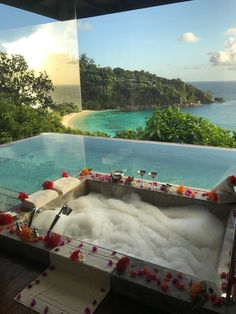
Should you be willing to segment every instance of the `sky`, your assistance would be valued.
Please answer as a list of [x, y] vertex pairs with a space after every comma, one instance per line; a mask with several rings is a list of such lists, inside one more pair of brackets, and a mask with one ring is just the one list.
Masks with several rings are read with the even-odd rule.
[[73, 84], [79, 80], [78, 71], [78, 55], [84, 53], [101, 66], [119, 67], [132, 70], [144, 70], [170, 79], [178, 77], [185, 81], [211, 81], [236, 80], [236, 0], [194, 0], [188, 2], [168, 5], [84, 19], [78, 21], [60, 22], [31, 13], [0, 5], [0, 49], [10, 53], [20, 53], [24, 55], [30, 67], [40, 70], [44, 69], [49, 72], [55, 84]]

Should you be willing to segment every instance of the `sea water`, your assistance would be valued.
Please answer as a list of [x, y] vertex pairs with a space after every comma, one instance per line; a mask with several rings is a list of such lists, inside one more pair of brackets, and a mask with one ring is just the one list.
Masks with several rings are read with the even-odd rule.
[[[221, 127], [232, 130], [236, 127], [236, 81], [231, 81], [229, 82], [191, 82], [191, 84], [200, 89], [206, 91], [211, 91], [214, 97], [223, 97], [226, 101], [223, 103], [218, 103], [208, 104], [197, 107], [181, 108], [182, 112], [191, 114], [203, 117], [209, 120], [213, 123]], [[138, 127], [145, 127], [145, 122], [152, 114], [153, 110], [149, 110], [135, 111], [130, 108], [132, 111], [108, 110], [92, 113], [86, 116], [75, 119], [73, 122], [73, 127], [86, 131], [101, 131], [113, 136], [118, 132], [122, 130], [135, 129]]]

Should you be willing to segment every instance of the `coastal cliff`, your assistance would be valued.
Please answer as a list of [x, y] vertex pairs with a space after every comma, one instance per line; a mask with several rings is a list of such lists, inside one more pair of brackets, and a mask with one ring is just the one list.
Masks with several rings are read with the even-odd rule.
[[180, 78], [170, 80], [156, 75], [146, 71], [136, 71], [125, 70], [121, 68], [101, 67], [95, 64], [93, 60], [88, 58], [85, 54], [82, 54], [80, 60], [81, 90], [83, 102], [83, 108], [95, 110], [108, 109], [133, 110], [148, 109], [155, 109], [156, 107], [165, 108], [170, 106], [175, 107], [192, 107], [215, 102], [223, 99], [215, 99], [210, 92], [205, 92], [198, 89], [192, 85], [184, 82]]

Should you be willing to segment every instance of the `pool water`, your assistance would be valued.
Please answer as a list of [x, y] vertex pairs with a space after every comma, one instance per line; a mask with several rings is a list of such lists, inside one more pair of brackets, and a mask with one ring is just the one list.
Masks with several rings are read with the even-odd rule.
[[94, 171], [107, 172], [114, 170], [124, 170], [126, 175], [131, 175], [138, 176], [137, 171], [144, 168], [147, 172], [145, 178], [149, 178], [148, 171], [157, 171], [158, 175], [157, 180], [170, 183], [183, 184], [187, 186], [206, 188], [210, 188], [214, 186], [225, 177], [236, 173], [236, 149], [229, 149], [160, 143], [114, 139], [108, 139], [64, 134], [47, 133], [34, 137], [13, 143], [0, 146], [0, 186], [12, 189], [18, 191], [23, 191], [31, 193], [41, 188], [42, 183], [47, 179], [53, 180], [61, 176], [62, 171], [67, 171], [71, 175], [76, 175], [82, 168], [87, 167], [93, 168]]

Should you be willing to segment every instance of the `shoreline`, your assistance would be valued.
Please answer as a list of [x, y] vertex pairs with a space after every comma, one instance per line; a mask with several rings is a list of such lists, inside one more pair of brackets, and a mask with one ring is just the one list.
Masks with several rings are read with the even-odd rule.
[[61, 122], [63, 125], [64, 126], [68, 128], [68, 127], [73, 128], [74, 128], [73, 121], [74, 120], [80, 117], [83, 117], [95, 112], [97, 111], [95, 110], [81, 110], [83, 111], [68, 114], [62, 117]]

